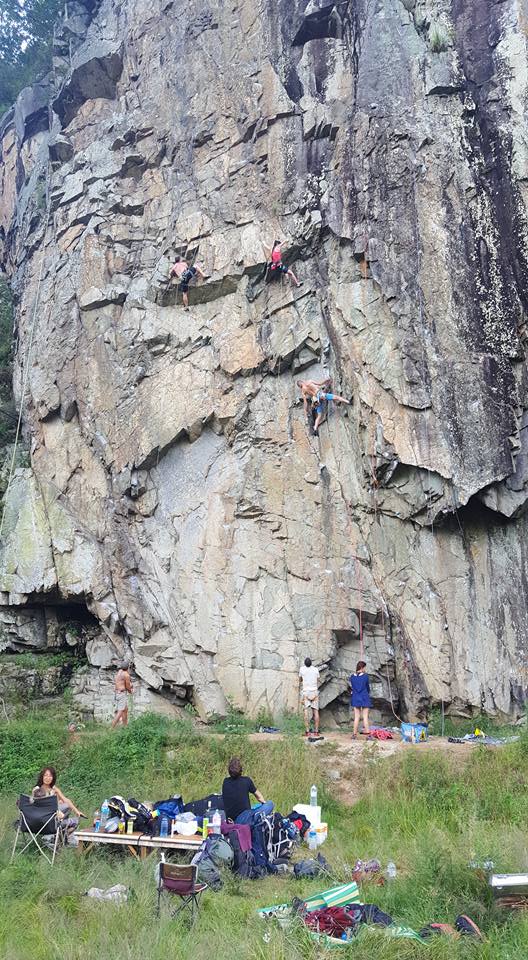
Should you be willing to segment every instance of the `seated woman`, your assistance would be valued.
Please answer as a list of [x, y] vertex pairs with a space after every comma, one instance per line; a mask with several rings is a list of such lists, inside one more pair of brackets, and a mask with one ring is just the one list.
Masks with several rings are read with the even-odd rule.
[[[56, 779], [57, 775], [54, 767], [49, 766], [43, 768], [40, 772], [37, 779], [37, 785], [33, 788], [32, 793], [33, 798], [37, 799], [43, 796], [55, 795], [58, 801], [59, 811], [62, 815], [63, 825], [67, 833], [73, 832], [78, 825], [80, 817], [85, 817], [86, 815], [80, 811], [72, 801], [64, 795], [60, 789], [56, 786]], [[75, 816], [69, 816], [71, 810]]]

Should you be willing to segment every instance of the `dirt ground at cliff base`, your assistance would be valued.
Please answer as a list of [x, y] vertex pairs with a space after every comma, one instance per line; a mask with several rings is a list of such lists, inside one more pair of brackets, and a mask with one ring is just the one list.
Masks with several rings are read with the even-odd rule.
[[[380, 741], [361, 737], [357, 740], [352, 740], [350, 733], [331, 732], [324, 735], [324, 739], [312, 742], [307, 739], [304, 741], [308, 750], [320, 750], [324, 754], [322, 758], [333, 792], [339, 800], [348, 806], [352, 806], [361, 799], [363, 781], [368, 766], [395, 755], [413, 752], [420, 753], [435, 753], [455, 757], [464, 766], [476, 748], [472, 743], [458, 744], [449, 742], [447, 738], [435, 737], [416, 745], [404, 743], [396, 733], [394, 740]], [[253, 742], [281, 741], [288, 738], [280, 733], [275, 734], [255, 733], [248, 737]], [[487, 747], [492, 750], [501, 748]]]

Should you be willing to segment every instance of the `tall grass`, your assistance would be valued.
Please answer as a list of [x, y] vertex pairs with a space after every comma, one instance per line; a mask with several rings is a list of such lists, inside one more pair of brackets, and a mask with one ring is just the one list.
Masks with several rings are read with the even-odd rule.
[[[391, 941], [379, 932], [340, 950], [338, 955], [363, 960], [405, 960], [425, 956], [434, 960], [521, 960], [528, 955], [528, 916], [501, 914], [493, 905], [484, 879], [468, 867], [469, 860], [493, 858], [499, 870], [528, 869], [528, 741], [524, 733], [521, 742], [491, 751], [477, 746], [465, 763], [412, 748], [401, 758], [369, 762], [361, 773], [363, 798], [353, 809], [345, 808], [327, 791], [324, 770], [334, 764], [331, 746], [313, 749], [294, 736], [282, 742], [253, 743], [245, 735], [199, 736], [190, 723], [175, 724], [158, 717], [144, 717], [121, 732], [98, 728], [72, 746], [44, 720], [38, 730], [29, 722], [0, 727], [0, 760], [11, 764], [0, 781], [0, 829], [0, 955], [8, 960], [153, 960], [203, 960], [212, 954], [227, 960], [320, 960], [337, 954], [314, 943], [300, 927], [286, 930], [265, 924], [255, 916], [255, 907], [308, 894], [326, 885], [320, 879], [299, 882], [289, 877], [270, 877], [261, 881], [239, 881], [230, 877], [221, 893], [207, 893], [193, 931], [164, 913], [160, 922], [154, 918], [154, 858], [141, 863], [117, 852], [95, 852], [85, 857], [64, 850], [53, 872], [44, 861], [28, 854], [8, 866], [15, 793], [34, 784], [35, 770], [43, 763], [56, 762], [61, 787], [90, 813], [110, 792], [157, 800], [179, 790], [187, 800], [220, 789], [228, 758], [237, 753], [264, 795], [273, 799], [285, 814], [297, 800], [307, 800], [312, 781], [318, 784], [330, 833], [324, 852], [337, 880], [346, 880], [356, 859], [374, 856], [397, 862], [398, 878], [384, 887], [365, 887], [362, 896], [416, 929], [433, 920], [453, 923], [456, 914], [467, 911], [484, 928], [487, 943], [439, 940], [426, 947], [403, 941]], [[130, 887], [130, 901], [121, 907], [89, 900], [82, 894], [92, 885], [106, 887], [119, 881]]]

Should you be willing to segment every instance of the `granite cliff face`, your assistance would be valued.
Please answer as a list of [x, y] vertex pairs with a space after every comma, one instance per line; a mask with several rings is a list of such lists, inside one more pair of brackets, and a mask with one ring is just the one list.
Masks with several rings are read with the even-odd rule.
[[[526, 363], [528, 148], [526, 113], [528, 4], [523, 0], [232, 0], [107, 0], [72, 3], [57, 35], [54, 75], [22, 95], [1, 125], [0, 253], [16, 299], [16, 394], [22, 405], [31, 466], [17, 468], [7, 497], [0, 570], [4, 649], [44, 648], [72, 621], [82, 623], [90, 667], [76, 678], [77, 697], [100, 714], [108, 710], [109, 666], [132, 653], [144, 703], [169, 708], [191, 701], [202, 715], [224, 711], [227, 697], [252, 712], [296, 708], [298, 666], [307, 653], [323, 666], [322, 702], [328, 718], [345, 719], [347, 676], [364, 648], [378, 708], [387, 713], [390, 702], [409, 715], [443, 699], [450, 709], [519, 715], [528, 689], [527, 609], [528, 400]], [[327, 373], [353, 405], [334, 409], [317, 440], [309, 435], [295, 380]], [[167, 271], [177, 253], [202, 263], [208, 279], [191, 290], [191, 311], [185, 313]], [[261, 240], [288, 239], [288, 258], [304, 284], [264, 280]]]

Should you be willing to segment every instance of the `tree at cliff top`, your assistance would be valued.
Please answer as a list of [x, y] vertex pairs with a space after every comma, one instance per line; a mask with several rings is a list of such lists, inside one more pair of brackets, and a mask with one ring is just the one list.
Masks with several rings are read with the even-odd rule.
[[4, 0], [0, 14], [0, 116], [7, 110], [22, 88], [44, 75], [51, 67], [53, 25], [62, 6], [62, 0]]

